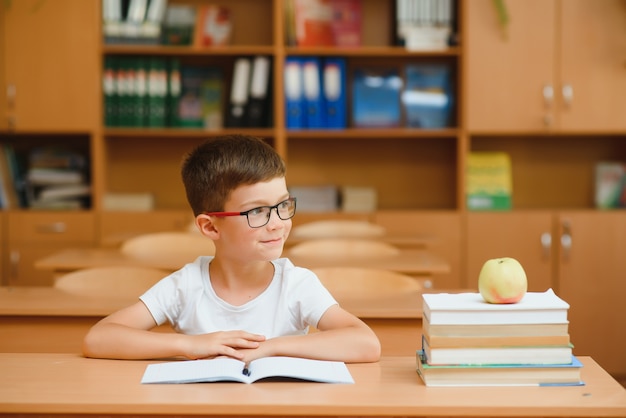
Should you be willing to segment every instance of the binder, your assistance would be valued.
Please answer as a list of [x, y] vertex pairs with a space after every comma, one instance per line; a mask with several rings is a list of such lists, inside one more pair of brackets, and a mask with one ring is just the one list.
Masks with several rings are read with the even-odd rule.
[[234, 64], [233, 78], [231, 86], [231, 90], [229, 108], [227, 119], [227, 127], [244, 127], [246, 124], [246, 115], [245, 113], [248, 101], [251, 67], [251, 62], [249, 58], [237, 58]]
[[180, 125], [178, 114], [178, 110], [182, 87], [181, 80], [180, 60], [176, 58], [172, 58], [169, 63], [168, 72], [167, 100], [166, 105], [166, 125], [170, 127], [176, 127]]
[[303, 89], [305, 105], [305, 111], [306, 127], [312, 129], [325, 128], [322, 86], [321, 75], [322, 77], [320, 59], [316, 57], [305, 57], [302, 63], [303, 85]]
[[133, 101], [132, 126], [139, 127], [145, 126], [146, 124], [148, 109], [148, 101], [147, 90], [148, 86], [147, 73], [147, 66], [145, 60], [141, 58], [137, 58], [133, 60], [134, 73], [134, 95], [132, 101]]
[[347, 127], [346, 108], [346, 60], [343, 58], [327, 58], [324, 63], [323, 76], [323, 90], [325, 114], [326, 127], [332, 129], [343, 129]]
[[164, 127], [166, 122], [165, 105], [167, 90], [167, 77], [165, 60], [157, 58], [150, 58], [148, 74], [148, 101], [147, 126], [154, 127]]
[[286, 117], [285, 120], [287, 129], [301, 129], [305, 127], [303, 89], [303, 83], [301, 62], [300, 58], [294, 57], [287, 57], [285, 61], [284, 72], [285, 110]]
[[118, 110], [116, 80], [116, 72], [117, 62], [115, 57], [107, 56], [104, 61], [103, 84], [104, 108], [104, 123], [106, 127], [113, 127], [118, 125]]
[[252, 74], [250, 83], [249, 100], [247, 114], [247, 127], [266, 127], [269, 125], [268, 120], [269, 96], [271, 69], [271, 62], [269, 57], [263, 56], [258, 56], [254, 58], [252, 66]]

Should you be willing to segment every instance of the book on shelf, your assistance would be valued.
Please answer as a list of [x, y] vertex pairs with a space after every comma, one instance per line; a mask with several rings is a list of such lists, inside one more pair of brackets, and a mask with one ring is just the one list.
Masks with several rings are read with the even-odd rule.
[[480, 324], [476, 325], [458, 324], [431, 324], [427, 317], [423, 317], [422, 322], [423, 333], [436, 338], [440, 337], [444, 338], [449, 337], [491, 337], [495, 338], [510, 337], [533, 337], [552, 336], [569, 337], [568, 328], [569, 322], [557, 323], [548, 323], [542, 324], [538, 323], [528, 324]]
[[248, 106], [252, 67], [252, 63], [250, 57], [240, 57], [235, 60], [233, 67], [233, 74], [229, 99], [228, 112], [226, 119], [226, 127], [246, 127], [247, 117], [246, 111]]
[[512, 206], [513, 181], [512, 183], [512, 165], [510, 156], [504, 152], [469, 152], [467, 159], [466, 186], [466, 201], [468, 210], [510, 210]]
[[344, 212], [375, 212], [378, 206], [377, 192], [375, 188], [371, 187], [343, 186], [341, 189], [341, 210]]
[[493, 304], [485, 302], [480, 293], [432, 293], [423, 295], [423, 315], [427, 318], [431, 325], [439, 324], [462, 325], [495, 324], [544, 324], [567, 323], [569, 304], [557, 296], [551, 288], [544, 292], [527, 292], [519, 302], [512, 304]]
[[199, 47], [220, 46], [230, 45], [232, 29], [232, 18], [230, 8], [216, 4], [204, 4], [198, 6], [197, 17], [197, 22], [195, 26], [194, 45]]
[[612, 162], [605, 161], [596, 163], [595, 170], [595, 203], [597, 208], [602, 209], [610, 209], [626, 207], [626, 163], [618, 162]]
[[[466, 347], [479, 348], [503, 347], [508, 346], [566, 346], [570, 344], [570, 338], [569, 334], [546, 335], [540, 336], [536, 335], [524, 336], [512, 336], [508, 335], [502, 336], [484, 336], [479, 334], [472, 336], [445, 336], [431, 335], [423, 330], [423, 337], [431, 348], [462, 348]], [[473, 327], [470, 324], [465, 327]]]
[[324, 46], [357, 47], [362, 44], [362, 0], [288, 0], [285, 9], [285, 21], [288, 45], [306, 46]]
[[286, 128], [290, 130], [306, 128], [304, 91], [303, 84], [302, 58], [298, 57], [289, 56], [285, 58], [284, 75], [285, 112], [285, 120]]
[[107, 192], [103, 197], [103, 209], [106, 211], [149, 211], [154, 210], [154, 203], [155, 199], [153, 194], [148, 192], [142, 193], [123, 193]]
[[312, 129], [316, 129], [325, 128], [326, 124], [325, 119], [322, 84], [322, 77], [321, 60], [317, 57], [310, 56], [302, 58], [303, 93], [305, 108], [305, 123], [307, 128]]
[[178, 113], [180, 100], [182, 93], [182, 80], [180, 59], [176, 58], [171, 58], [167, 64], [167, 90], [165, 107], [166, 113], [166, 125], [170, 127], [175, 127], [180, 126], [180, 122]]
[[401, 91], [402, 81], [397, 68], [356, 68], [353, 73], [352, 84], [352, 119], [354, 127], [363, 128], [382, 128], [399, 127], [401, 123]]
[[333, 212], [338, 210], [340, 197], [338, 186], [331, 185], [311, 186], [298, 185], [289, 187], [289, 193], [298, 199], [298, 211], [303, 212]]
[[264, 357], [252, 361], [247, 367], [244, 362], [231, 358], [219, 358], [203, 360], [185, 360], [161, 363], [148, 364], [141, 381], [143, 384], [166, 383], [237, 382], [248, 383], [269, 379], [278, 380], [297, 380], [327, 383], [336, 383], [351, 384], [355, 382], [344, 362], [318, 360], [290, 357]]
[[432, 129], [440, 129], [450, 126], [450, 121], [452, 114], [453, 93], [450, 67], [445, 64], [406, 64], [405, 69], [405, 86], [402, 92], [402, 102], [406, 117], [406, 125], [411, 128]]
[[347, 127], [346, 106], [346, 59], [339, 57], [326, 57], [323, 62], [322, 88], [326, 128], [335, 129], [344, 129]]
[[192, 5], [182, 4], [173, 4], [168, 6], [165, 13], [162, 31], [161, 42], [166, 45], [192, 45], [194, 41], [195, 28], [196, 22], [196, 7]]
[[416, 351], [416, 371], [426, 386], [439, 387], [488, 386], [577, 386], [584, 385], [581, 376], [582, 363], [575, 356], [571, 357], [570, 362], [563, 364], [513, 364], [491, 365], [471, 365], [467, 364], [453, 365], [428, 365], [422, 351]]
[[460, 364], [528, 364], [565, 364], [571, 361], [571, 357], [573, 353], [572, 344], [557, 346], [553, 345], [547, 346], [515, 346], [505, 345], [497, 347], [430, 347], [426, 338], [422, 335], [422, 348], [427, 363], [431, 365]]
[[181, 95], [178, 105], [178, 122], [180, 127], [190, 127], [210, 129], [218, 129], [222, 127], [222, 123], [223, 117], [221, 109], [222, 99], [222, 74], [219, 68], [215, 67], [184, 66], [181, 70]]
[[395, 0], [395, 20], [396, 44], [403, 46], [410, 50], [422, 51], [433, 50], [444, 50], [449, 46], [453, 28], [453, 19], [454, 13], [452, 0]]
[[272, 63], [270, 57], [259, 55], [252, 58], [252, 64], [249, 88], [248, 106], [245, 112], [247, 117], [245, 123], [246, 127], [267, 127], [271, 126], [271, 97]]

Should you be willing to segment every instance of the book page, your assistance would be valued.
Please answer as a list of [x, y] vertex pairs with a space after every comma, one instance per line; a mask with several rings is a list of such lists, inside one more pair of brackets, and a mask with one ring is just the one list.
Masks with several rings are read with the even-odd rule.
[[230, 358], [217, 358], [215, 359], [178, 361], [172, 362], [151, 364], [147, 367], [143, 377], [141, 383], [183, 383], [229, 381], [247, 382], [248, 378], [242, 374], [244, 366], [244, 362]]
[[344, 362], [315, 360], [289, 357], [267, 357], [255, 360], [250, 365], [250, 378], [254, 381], [265, 378], [272, 377], [280, 377], [302, 379], [310, 381], [330, 383], [355, 383]]

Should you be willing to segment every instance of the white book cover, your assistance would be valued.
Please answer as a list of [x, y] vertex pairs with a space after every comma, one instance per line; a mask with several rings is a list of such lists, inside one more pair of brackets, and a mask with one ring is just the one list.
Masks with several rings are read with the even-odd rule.
[[551, 288], [544, 292], [527, 292], [519, 302], [511, 304], [493, 304], [485, 302], [480, 293], [436, 293], [423, 295], [423, 314], [428, 320], [431, 325], [514, 324], [526, 324], [567, 323], [569, 304], [557, 296]]
[[289, 357], [266, 357], [252, 361], [247, 368], [244, 362], [231, 358], [219, 358], [203, 360], [188, 360], [151, 364], [147, 366], [141, 382], [145, 384], [162, 383], [195, 383], [228, 381], [232, 382], [251, 383], [263, 379], [271, 378], [282, 379], [292, 379], [325, 383], [339, 383], [352, 384], [354, 381], [345, 363], [337, 361], [328, 361]]

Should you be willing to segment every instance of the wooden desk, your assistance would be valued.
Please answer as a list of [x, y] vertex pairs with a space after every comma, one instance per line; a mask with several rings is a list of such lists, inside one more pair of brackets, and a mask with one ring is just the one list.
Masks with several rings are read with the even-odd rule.
[[125, 417], [140, 416], [178, 417], [196, 415], [215, 417], [265, 417], [272, 416], [295, 417], [309, 416], [326, 417], [380, 416], [431, 417], [439, 416], [454, 417], [626, 417], [626, 390], [589, 357], [581, 357], [584, 366], [581, 374], [587, 386], [571, 387], [432, 388], [425, 387], [415, 372], [415, 356], [384, 358], [378, 363], [348, 365], [356, 384], [332, 384], [301, 382], [258, 382], [250, 385], [235, 383], [143, 385], [139, 382], [149, 361], [131, 361], [86, 359], [74, 354], [0, 353], [0, 416], [27, 414], [31, 417], [61, 414], [96, 417], [121, 415]]
[[[73, 296], [51, 287], [0, 287], [0, 352], [79, 352], [83, 338], [90, 327], [103, 317], [125, 306], [132, 304], [136, 300], [87, 298]], [[381, 341], [384, 355], [412, 355], [421, 343], [422, 297], [418, 292], [394, 298], [364, 299], [355, 299], [345, 296], [338, 298], [343, 307], [361, 318], [372, 327]], [[164, 326], [159, 330], [170, 330], [170, 326]]]

